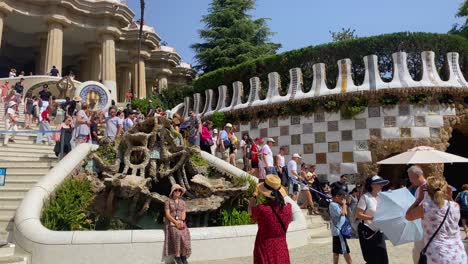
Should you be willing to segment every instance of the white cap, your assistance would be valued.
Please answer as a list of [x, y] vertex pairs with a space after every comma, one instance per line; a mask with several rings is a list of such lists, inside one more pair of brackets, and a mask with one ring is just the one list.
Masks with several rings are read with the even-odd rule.
[[218, 131], [215, 127], [215, 129], [213, 129], [213, 133], [216, 134], [218, 133]]
[[303, 158], [297, 153], [295, 153], [291, 156], [294, 158]]
[[267, 142], [271, 142], [275, 143], [276, 141], [272, 138], [266, 138], [265, 142], [266, 141]]

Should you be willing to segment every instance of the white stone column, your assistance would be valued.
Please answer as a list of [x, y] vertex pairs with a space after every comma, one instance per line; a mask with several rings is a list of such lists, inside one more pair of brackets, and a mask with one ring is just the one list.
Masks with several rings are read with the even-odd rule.
[[102, 57], [101, 51], [102, 53], [101, 46], [98, 44], [88, 44], [89, 52], [89, 62], [90, 62], [88, 66], [89, 68], [89, 76], [88, 74], [89, 80], [97, 81], [101, 81], [101, 73], [102, 69], [101, 65]]
[[163, 75], [162, 75], [158, 77], [159, 81], [158, 82], [158, 86], [159, 92], [161, 92], [167, 89], [168, 87], [168, 81], [167, 76]]
[[132, 87], [131, 75], [132, 75], [131, 65], [125, 65], [127, 64], [120, 66], [120, 73], [119, 71], [120, 79], [118, 97], [120, 102], [124, 102], [125, 100], [126, 94]]
[[117, 102], [117, 94], [116, 71], [116, 59], [115, 40], [115, 36], [109, 33], [105, 33], [101, 35], [102, 39], [102, 80], [104, 85], [110, 90], [111, 94], [111, 98]]
[[2, 39], [3, 32], [4, 22], [4, 18], [7, 16], [1, 12], [0, 13], [0, 48], [2, 47], [2, 43], [3, 37]]
[[60, 74], [62, 74], [63, 43], [63, 26], [61, 23], [54, 21], [48, 21], [48, 30], [47, 45], [45, 61], [45, 72], [49, 72], [53, 65], [59, 70]]
[[44, 68], [46, 67], [45, 65], [47, 49], [47, 40], [48, 42], [47, 34], [45, 34], [39, 38], [40, 46], [40, 63], [36, 73], [34, 74], [38, 75], [42, 75], [46, 74], [47, 70]]
[[[146, 98], [147, 94], [146, 87], [146, 76], [145, 59], [142, 55], [140, 59], [138, 63], [138, 60], [138, 58], [135, 58], [134, 67], [134, 71], [132, 76], [134, 76], [133, 81], [133, 88], [135, 92], [136, 97], [139, 98]], [[139, 62], [140, 66], [140, 74], [138, 77], [138, 64]]]

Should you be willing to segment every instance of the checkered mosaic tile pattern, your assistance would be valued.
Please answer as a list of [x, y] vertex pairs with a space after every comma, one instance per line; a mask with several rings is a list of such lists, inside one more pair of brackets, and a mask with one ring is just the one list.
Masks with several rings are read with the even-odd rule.
[[286, 119], [274, 118], [260, 123], [252, 122], [240, 124], [239, 136], [244, 132], [248, 132], [252, 138], [261, 137], [273, 137], [277, 142], [272, 150], [277, 154], [280, 146], [289, 146], [289, 154], [286, 158], [288, 161], [293, 153], [302, 154], [304, 162], [316, 164], [317, 175], [328, 176], [328, 181], [338, 179], [341, 174], [347, 173], [352, 174], [357, 172], [358, 163], [373, 162], [369, 148], [369, 140], [372, 136], [383, 139], [398, 139], [439, 137], [444, 123], [444, 116], [456, 116], [456, 109], [440, 105], [430, 105], [421, 107], [412, 105], [399, 105], [392, 108], [370, 107], [353, 119], [343, 119], [339, 113], [316, 113], [311, 116], [292, 116]]

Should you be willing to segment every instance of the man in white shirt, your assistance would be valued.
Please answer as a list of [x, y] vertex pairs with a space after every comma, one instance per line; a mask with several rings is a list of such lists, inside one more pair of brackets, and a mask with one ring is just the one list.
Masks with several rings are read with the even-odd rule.
[[261, 156], [262, 164], [265, 171], [266, 175], [273, 174], [273, 175], [277, 175], [276, 168], [275, 170], [274, 163], [273, 154], [271, 150], [272, 145], [276, 142], [271, 138], [267, 138], [266, 140], [266, 144], [262, 147], [261, 152], [260, 150]]
[[[412, 165], [407, 171], [409, 178], [410, 181], [412, 185], [417, 187], [415, 194], [415, 197], [419, 197], [419, 194], [421, 191], [426, 192], [424, 196], [424, 199], [428, 198], [427, 197], [427, 192], [425, 191], [426, 181], [423, 170], [419, 166], [415, 165]], [[412, 253], [413, 261], [416, 264], [419, 262], [420, 253], [425, 246], [425, 244], [423, 240], [419, 241], [415, 241]]]
[[[287, 166], [288, 174], [289, 177], [295, 179], [295, 180], [299, 180], [300, 176], [297, 170], [297, 163], [301, 158], [302, 157], [298, 154], [296, 153], [292, 155], [292, 159], [288, 162]], [[289, 193], [294, 201], [297, 201], [299, 189], [299, 184], [289, 181]]]
[[110, 116], [106, 118], [106, 131], [105, 135], [106, 137], [115, 138], [122, 134], [122, 124], [123, 126], [121, 119], [116, 115], [117, 111], [115, 108], [110, 108], [109, 112]]
[[[7, 131], [16, 131], [18, 130], [17, 125], [17, 116], [16, 114], [17, 110], [17, 106], [16, 102], [12, 101], [11, 100], [8, 104], [8, 108], [6, 114], [5, 123], [5, 127]], [[11, 134], [7, 133], [4, 136], [4, 145], [7, 145], [9, 141], [10, 142], [15, 143], [14, 139], [15, 137], [15, 133], [12, 133], [11, 139], [9, 138]]]

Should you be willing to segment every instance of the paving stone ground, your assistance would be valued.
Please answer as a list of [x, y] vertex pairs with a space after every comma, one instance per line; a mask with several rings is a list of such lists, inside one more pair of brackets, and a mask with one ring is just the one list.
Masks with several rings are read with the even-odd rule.
[[[319, 245], [310, 244], [306, 246], [290, 250], [291, 264], [321, 264], [332, 263], [332, 250], [331, 237], [329, 242], [331, 243]], [[395, 247], [387, 240], [387, 250], [389, 255], [390, 263], [395, 264], [412, 264], [412, 250], [413, 244], [407, 244]], [[354, 264], [358, 264], [365, 263], [362, 257], [358, 239], [350, 239], [348, 243], [350, 248], [352, 259]], [[247, 257], [243, 258], [238, 258], [212, 261], [194, 262], [190, 263], [197, 264], [244, 264], [253, 263], [252, 257]], [[339, 263], [345, 263], [344, 259], [342, 256]]]

